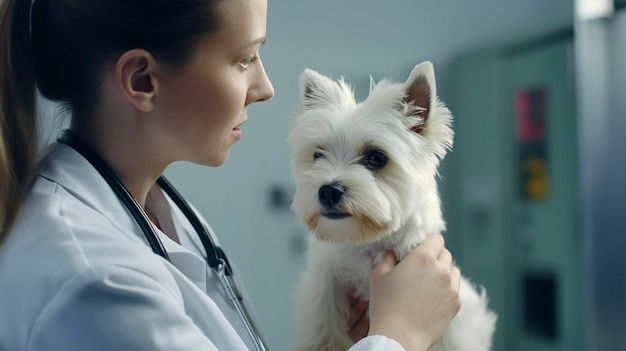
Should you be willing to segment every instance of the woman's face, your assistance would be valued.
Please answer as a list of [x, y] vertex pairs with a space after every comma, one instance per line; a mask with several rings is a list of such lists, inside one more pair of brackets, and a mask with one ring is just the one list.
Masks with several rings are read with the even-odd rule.
[[174, 160], [184, 160], [211, 166], [219, 166], [225, 162], [234, 143], [242, 138], [242, 126], [248, 119], [247, 112], [248, 106], [253, 103], [270, 99], [274, 93], [273, 89], [259, 56], [259, 49], [265, 41], [267, 5], [267, 0], [231, 0], [222, 2], [221, 7], [222, 26], [219, 30], [204, 37], [197, 48], [194, 56], [185, 67], [163, 74], [159, 79], [159, 95], [156, 102], [159, 112], [157, 116], [161, 136], [158, 148]]

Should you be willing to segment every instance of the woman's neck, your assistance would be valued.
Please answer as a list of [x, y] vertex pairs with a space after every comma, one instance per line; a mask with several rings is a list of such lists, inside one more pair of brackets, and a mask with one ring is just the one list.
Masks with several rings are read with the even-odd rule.
[[113, 171], [140, 205], [145, 208], [148, 193], [167, 166], [166, 162], [159, 160], [141, 134], [130, 128], [118, 128], [113, 132], [107, 131], [111, 126], [90, 127], [83, 127], [73, 123], [70, 129], [96, 152], [102, 158]]

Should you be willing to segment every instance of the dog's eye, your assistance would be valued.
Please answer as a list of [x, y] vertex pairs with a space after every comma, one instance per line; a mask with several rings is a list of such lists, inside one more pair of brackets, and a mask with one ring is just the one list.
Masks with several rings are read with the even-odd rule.
[[313, 154], [313, 159], [314, 161], [324, 157], [323, 153], [320, 151], [315, 151]]
[[366, 166], [374, 170], [383, 168], [387, 163], [388, 159], [387, 159], [386, 155], [379, 151], [370, 151], [364, 155], [363, 159]]

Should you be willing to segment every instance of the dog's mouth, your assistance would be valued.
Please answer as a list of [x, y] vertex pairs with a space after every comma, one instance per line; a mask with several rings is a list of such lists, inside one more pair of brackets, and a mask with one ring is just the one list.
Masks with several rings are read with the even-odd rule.
[[328, 219], [338, 220], [341, 219], [352, 216], [348, 213], [342, 212], [324, 212], [320, 214], [322, 215], [321, 216]]

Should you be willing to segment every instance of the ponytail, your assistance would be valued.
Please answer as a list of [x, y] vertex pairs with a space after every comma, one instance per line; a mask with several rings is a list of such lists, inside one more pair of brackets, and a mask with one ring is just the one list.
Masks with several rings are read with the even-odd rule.
[[32, 47], [30, 37], [30, 22], [31, 0], [3, 0], [0, 9], [0, 244], [6, 236], [18, 212], [36, 160], [37, 146], [36, 105], [36, 87], [33, 66]]

